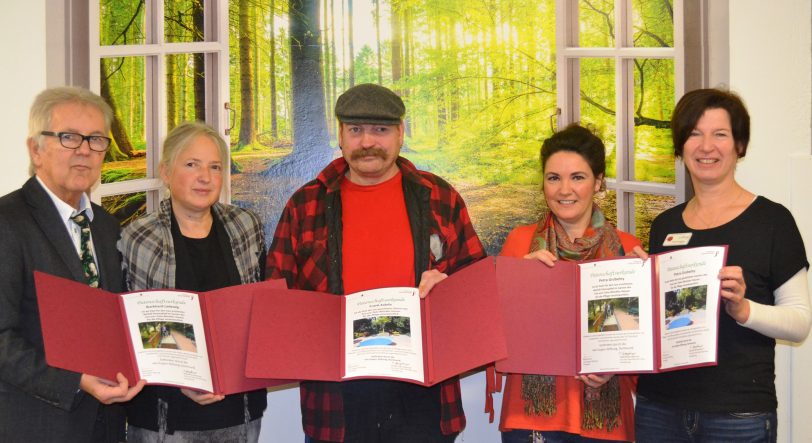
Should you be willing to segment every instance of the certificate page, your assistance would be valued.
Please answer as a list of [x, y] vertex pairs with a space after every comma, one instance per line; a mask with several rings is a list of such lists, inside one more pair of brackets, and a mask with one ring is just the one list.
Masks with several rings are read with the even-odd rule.
[[198, 295], [193, 293], [170, 291], [148, 291], [122, 295], [133, 348], [141, 379], [145, 379], [151, 384], [163, 384], [187, 387], [213, 393], [212, 379], [210, 369], [204, 329]]
[[388, 377], [414, 380], [420, 382], [424, 381], [421, 314], [419, 294], [417, 288], [404, 288], [384, 288], [350, 294], [345, 297], [345, 379], [357, 377]]
[[648, 371], [652, 370], [654, 363], [653, 355], [652, 288], [651, 261], [634, 258], [625, 258], [596, 261], [579, 264], [580, 282], [579, 314], [580, 322], [580, 373], [602, 373]]
[[724, 264], [725, 256], [725, 248], [716, 246], [684, 249], [657, 255], [658, 265], [659, 302], [662, 310], [658, 316], [661, 333], [661, 369], [666, 369], [707, 363], [716, 361], [720, 281], [717, 276]]

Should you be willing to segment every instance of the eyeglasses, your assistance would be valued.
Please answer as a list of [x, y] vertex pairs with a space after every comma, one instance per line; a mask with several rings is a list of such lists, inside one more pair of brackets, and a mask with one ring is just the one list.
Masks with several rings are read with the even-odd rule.
[[86, 139], [90, 149], [97, 152], [105, 152], [109, 147], [112, 141], [109, 137], [94, 135], [83, 135], [78, 133], [66, 132], [41, 131], [41, 135], [58, 137], [62, 146], [69, 149], [78, 149]]

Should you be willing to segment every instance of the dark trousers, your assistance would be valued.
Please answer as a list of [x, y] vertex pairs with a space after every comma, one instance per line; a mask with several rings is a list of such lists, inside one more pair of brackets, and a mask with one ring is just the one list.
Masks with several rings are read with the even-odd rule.
[[534, 432], [529, 430], [512, 430], [514, 431], [502, 432], [501, 435], [502, 443], [533, 443], [537, 442], [550, 443], [621, 443], [615, 441], [590, 438], [575, 434], [559, 431], [538, 431]]
[[724, 413], [714, 413], [686, 410], [650, 400], [638, 395], [635, 416], [636, 439], [638, 443], [697, 443], [726, 442], [749, 443], [776, 443], [777, 418], [776, 412]]
[[[383, 380], [357, 380], [342, 383], [343, 392], [345, 427], [345, 443], [453, 443], [457, 434], [443, 435], [440, 428], [440, 392], [439, 385], [428, 388], [408, 383]], [[307, 438], [305, 442], [318, 443], [321, 441]]]

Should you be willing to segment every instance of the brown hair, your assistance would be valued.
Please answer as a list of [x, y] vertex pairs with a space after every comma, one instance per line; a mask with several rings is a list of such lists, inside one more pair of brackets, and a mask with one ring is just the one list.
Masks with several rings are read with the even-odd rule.
[[543, 142], [540, 154], [540, 159], [543, 173], [548, 159], [554, 154], [561, 151], [573, 152], [578, 154], [587, 162], [596, 180], [600, 175], [604, 175], [606, 166], [605, 159], [605, 146], [601, 139], [588, 129], [575, 123], [569, 125], [564, 129], [557, 132]]
[[744, 157], [749, 143], [750, 133], [750, 119], [749, 114], [741, 98], [735, 93], [718, 89], [698, 89], [686, 93], [679, 101], [674, 110], [671, 121], [672, 137], [675, 156], [682, 157], [684, 145], [699, 120], [707, 109], [722, 109], [726, 111], [729, 117], [733, 137], [739, 158]]

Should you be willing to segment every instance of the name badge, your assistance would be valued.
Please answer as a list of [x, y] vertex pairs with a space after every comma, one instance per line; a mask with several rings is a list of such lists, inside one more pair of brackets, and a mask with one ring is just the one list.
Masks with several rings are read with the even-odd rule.
[[688, 244], [692, 235], [691, 231], [686, 233], [671, 233], [667, 235], [663, 243], [663, 246], [683, 246]]

